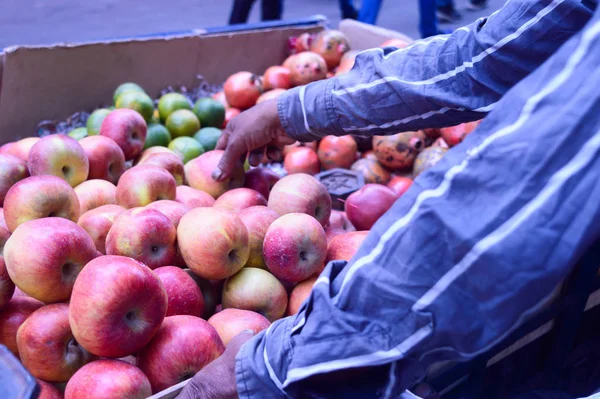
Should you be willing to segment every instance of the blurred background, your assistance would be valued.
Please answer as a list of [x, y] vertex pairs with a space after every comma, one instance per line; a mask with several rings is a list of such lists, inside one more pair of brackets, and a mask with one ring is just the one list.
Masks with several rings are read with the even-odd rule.
[[[79, 42], [104, 40], [151, 34], [175, 32], [228, 25], [233, 1], [229, 0], [43, 0], [0, 0], [0, 49], [13, 45], [45, 45], [63, 42]], [[388, 28], [400, 31], [414, 38], [419, 38], [418, 20], [419, 16], [418, 0], [384, 0], [376, 24]], [[339, 0], [284, 0], [282, 20], [298, 19], [318, 14], [325, 15], [336, 27], [341, 17], [340, 4]], [[474, 12], [465, 10], [469, 0], [455, 0], [454, 6], [458, 13], [462, 14], [462, 19], [451, 23], [440, 24], [441, 29], [446, 30], [466, 25], [479, 17], [488, 15], [503, 5], [503, 0], [488, 0], [488, 8]], [[260, 0], [256, 0], [248, 21], [255, 22], [260, 21]], [[356, 8], [360, 8], [360, 0], [354, 2]]]

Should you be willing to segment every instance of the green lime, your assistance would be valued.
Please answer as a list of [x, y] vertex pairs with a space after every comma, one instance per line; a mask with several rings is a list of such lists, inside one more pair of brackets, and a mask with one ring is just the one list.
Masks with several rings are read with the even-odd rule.
[[169, 143], [168, 148], [175, 152], [183, 161], [184, 164], [200, 155], [205, 151], [201, 144], [198, 141], [191, 137], [184, 136], [182, 137], [178, 137], [174, 139]]
[[160, 124], [151, 123], [148, 126], [144, 149], [155, 146], [167, 147], [171, 140], [171, 136], [169, 132], [166, 127]]
[[133, 91], [144, 92], [144, 90], [138, 84], [130, 82], [127, 82], [122, 84], [118, 86], [114, 93], [113, 98], [115, 105], [117, 101], [119, 96], [123, 93], [127, 91]]
[[165, 125], [173, 138], [184, 136], [193, 136], [201, 127], [200, 123], [195, 115], [192, 111], [185, 109], [179, 109], [170, 114], [166, 121]]
[[68, 136], [72, 137], [73, 139], [80, 140], [88, 136], [88, 132], [86, 128], [84, 127], [80, 127], [72, 130], [68, 133]]
[[137, 91], [126, 91], [119, 96], [116, 102], [116, 108], [127, 108], [132, 109], [138, 112], [144, 119], [147, 123], [151, 120], [154, 110], [154, 105], [152, 100], [146, 93]]
[[179, 93], [167, 93], [161, 97], [158, 104], [158, 108], [160, 119], [164, 124], [170, 114], [177, 110], [183, 109], [192, 110], [189, 100], [183, 95]]
[[88, 135], [99, 135], [100, 128], [104, 119], [111, 111], [110, 109], [102, 108], [103, 109], [98, 109], [93, 112], [89, 117], [87, 121], [86, 128], [87, 126]]
[[198, 99], [195, 104], [193, 110], [200, 121], [201, 125], [207, 127], [220, 127], [223, 125], [225, 118], [225, 107], [221, 103], [214, 99], [209, 97]]
[[199, 130], [194, 136], [195, 139], [200, 142], [200, 143], [206, 151], [214, 150], [220, 137], [222, 133], [220, 129], [213, 127], [204, 127]]

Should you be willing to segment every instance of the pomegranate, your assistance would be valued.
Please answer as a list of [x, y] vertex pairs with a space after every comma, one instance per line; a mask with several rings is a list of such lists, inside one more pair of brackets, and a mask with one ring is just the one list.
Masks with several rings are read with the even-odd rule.
[[229, 76], [224, 85], [224, 92], [227, 103], [231, 106], [242, 110], [247, 109], [255, 105], [257, 100], [263, 91], [262, 82], [262, 78], [247, 71], [242, 71]]
[[291, 87], [290, 78], [290, 70], [282, 66], [272, 66], [267, 69], [263, 75], [263, 86], [265, 90], [278, 89], [288, 89]]
[[396, 193], [398, 198], [406, 192], [413, 182], [414, 181], [410, 178], [402, 176], [394, 176], [387, 185], [390, 189]]
[[287, 90], [283, 89], [275, 88], [277, 89], [270, 90], [264, 93], [257, 99], [256, 104], [258, 104], [264, 101], [277, 98], [277, 97]]
[[290, 70], [290, 83], [294, 86], [304, 85], [318, 80], [325, 79], [327, 74], [327, 66], [323, 57], [316, 53], [307, 51], [292, 55], [284, 61], [283, 66]]
[[348, 41], [344, 34], [337, 30], [323, 30], [316, 36], [310, 47], [310, 50], [322, 56], [326, 62], [328, 69], [332, 69], [338, 66], [342, 57], [350, 48]]
[[320, 169], [319, 159], [315, 151], [308, 147], [299, 147], [293, 149], [285, 156], [284, 163], [284, 168], [288, 174], [299, 173], [304, 173], [312, 175], [319, 173]]
[[465, 123], [458, 125], [454, 126], [440, 129], [441, 135], [445, 142], [451, 147], [456, 145], [463, 141], [466, 136], [470, 133], [478, 126], [481, 121], [477, 121], [473, 122]]
[[413, 173], [413, 178], [415, 178], [428, 169], [432, 167], [439, 162], [449, 149], [441, 147], [437, 147], [431, 147], [427, 148], [420, 153], [417, 157], [414, 164]]
[[432, 147], [436, 147], [449, 148], [448, 144], [445, 141], [442, 137], [437, 138], [432, 145]]
[[402, 39], [398, 38], [392, 38], [383, 42], [380, 46], [381, 48], [390, 47], [403, 48], [407, 47], [410, 43]]
[[347, 52], [343, 55], [341, 59], [338, 67], [334, 76], [338, 76], [342, 74], [350, 71], [354, 65], [356, 57], [360, 51], [352, 50]]
[[425, 135], [420, 132], [404, 132], [389, 136], [373, 136], [373, 149], [379, 162], [384, 166], [391, 169], [400, 169], [411, 168], [418, 153], [425, 148]]
[[308, 142], [304, 143], [300, 142], [296, 142], [292, 144], [284, 146], [282, 153], [283, 158], [284, 157], [293, 149], [299, 147], [308, 147], [312, 149], [316, 152], [318, 147], [318, 143], [315, 141], [311, 142]]
[[345, 211], [350, 222], [355, 226], [357, 230], [370, 230], [379, 218], [392, 207], [397, 198], [396, 194], [388, 187], [378, 184], [366, 184], [360, 189], [349, 196], [345, 203]]
[[390, 179], [390, 172], [381, 165], [377, 160], [367, 159], [363, 158], [358, 160], [351, 166], [351, 170], [361, 173], [363, 176], [365, 183], [370, 183], [387, 184]]
[[222, 127], [223, 130], [226, 127], [228, 122], [236, 116], [240, 114], [241, 112], [240, 110], [236, 108], [228, 107], [227, 109], [226, 107], [225, 118]]
[[228, 108], [229, 106], [225, 97], [225, 92], [224, 94], [223, 90], [212, 95], [212, 98], [216, 100], [222, 104], [225, 108]]
[[288, 42], [289, 46], [289, 54], [296, 54], [304, 51], [308, 51], [314, 39], [315, 34], [307, 33], [307, 32], [302, 34], [297, 37], [291, 37]]
[[354, 139], [350, 136], [344, 136], [338, 137], [330, 135], [323, 138], [320, 142], [318, 148], [318, 156], [324, 170], [329, 170], [335, 168], [343, 168], [348, 169], [356, 159], [357, 145]]

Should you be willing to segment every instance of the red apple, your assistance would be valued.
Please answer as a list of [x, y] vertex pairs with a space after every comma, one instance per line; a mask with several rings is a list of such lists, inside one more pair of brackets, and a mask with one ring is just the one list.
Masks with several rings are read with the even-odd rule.
[[0, 311], [7, 305], [13, 296], [15, 290], [15, 286], [10, 277], [6, 268], [4, 258], [0, 256]]
[[288, 174], [305, 173], [311, 175], [319, 173], [321, 168], [317, 153], [309, 147], [298, 147], [291, 150], [285, 157], [283, 165]]
[[46, 305], [32, 313], [19, 328], [17, 332], [17, 344], [21, 361], [26, 368], [34, 377], [53, 382], [66, 382], [80, 367], [93, 360], [93, 356], [78, 345], [73, 336], [69, 323], [69, 305], [65, 303]]
[[308, 297], [317, 278], [317, 276], [312, 277], [299, 283], [292, 291], [290, 295], [288, 306], [286, 312], [286, 316], [291, 316], [297, 314], [300, 308], [303, 303]]
[[228, 107], [229, 105], [226, 99], [223, 90], [212, 95], [211, 97], [221, 103], [224, 107]]
[[391, 190], [395, 192], [398, 198], [405, 193], [412, 184], [413, 180], [407, 177], [401, 176], [394, 176], [387, 185]]
[[282, 66], [270, 66], [265, 72], [263, 76], [263, 85], [265, 90], [280, 89], [287, 89], [291, 88], [290, 75], [290, 70]]
[[267, 269], [263, 255], [263, 244], [266, 233], [269, 227], [279, 216], [277, 213], [265, 206], [252, 206], [239, 212], [238, 216], [247, 228], [249, 240], [249, 256], [245, 266]]
[[177, 186], [176, 191], [176, 201], [181, 203], [185, 205], [190, 209], [201, 207], [209, 207], [214, 205], [215, 199], [209, 194], [203, 191], [194, 189], [194, 188], [187, 186]]
[[336, 210], [332, 210], [330, 215], [329, 222], [327, 227], [337, 229], [341, 229], [345, 231], [355, 231], [355, 229], [348, 219], [346, 213], [343, 211]]
[[125, 208], [141, 207], [158, 200], [174, 200], [176, 191], [176, 182], [172, 175], [164, 169], [153, 165], [138, 165], [126, 171], [120, 179], [117, 185], [117, 203]]
[[396, 194], [392, 190], [385, 186], [378, 184], [366, 184], [360, 189], [349, 196], [345, 203], [345, 211], [351, 223], [359, 230], [370, 230], [377, 220], [392, 207], [397, 198]]
[[176, 201], [168, 200], [160, 200], [147, 205], [146, 208], [154, 209], [162, 213], [170, 219], [173, 224], [175, 228], [177, 228], [182, 217], [191, 209], [182, 203]]
[[155, 154], [160, 153], [166, 153], [174, 155], [177, 155], [174, 151], [166, 147], [158, 146], [153, 146], [144, 150], [134, 163], [134, 164], [138, 164], [142, 162], [148, 157]]
[[223, 288], [222, 299], [222, 303], [223, 309], [233, 308], [253, 311], [262, 315], [272, 322], [283, 317], [287, 306], [288, 296], [285, 288], [279, 280], [268, 271], [256, 268], [244, 267], [235, 275], [227, 279]]
[[106, 180], [116, 185], [118, 181], [125, 170], [125, 156], [123, 151], [115, 141], [108, 137], [102, 136], [88, 136], [79, 141], [86, 154], [89, 161], [89, 170], [88, 179], [101, 179]]
[[167, 294], [158, 276], [142, 263], [127, 257], [106, 255], [99, 257], [87, 264], [80, 274], [74, 286], [69, 308], [69, 321], [76, 340], [89, 352], [103, 357], [118, 358], [134, 354], [146, 345], [152, 338], [160, 326], [166, 314], [168, 301]]
[[168, 307], [166, 316], [179, 315], [190, 315], [200, 317], [204, 312], [204, 299], [203, 294], [200, 288], [188, 273], [177, 267], [173, 266], [163, 266], [154, 270], [155, 274], [159, 277], [167, 293], [168, 299]]
[[326, 263], [336, 260], [341, 260], [350, 261], [361, 245], [368, 233], [368, 231], [357, 231], [353, 232], [350, 232], [336, 236], [331, 241], [328, 246]]
[[160, 167], [166, 170], [171, 173], [175, 180], [178, 186], [184, 184], [184, 166], [183, 162], [180, 157], [175, 154], [164, 152], [152, 154], [143, 159], [137, 164], [141, 165], [143, 164], [154, 165]]
[[171, 220], [158, 210], [144, 207], [137, 207], [128, 210], [119, 215], [113, 224], [106, 238], [106, 255], [115, 255], [126, 256], [142, 262], [152, 269], [173, 264], [177, 252], [176, 247], [177, 232]]
[[24, 292], [34, 298], [46, 303], [67, 301], [71, 294], [76, 278], [85, 265], [97, 256], [97, 252], [94, 243], [86, 231], [72, 221], [61, 218], [45, 218], [28, 221], [24, 223], [17, 228], [6, 243], [4, 252], [7, 269], [12, 281]]
[[245, 173], [242, 164], [237, 165], [232, 173], [232, 177], [219, 182], [212, 178], [212, 174], [219, 162], [224, 152], [220, 150], [209, 151], [190, 161], [185, 166], [185, 176], [189, 186], [207, 193], [214, 197], [215, 199], [227, 191], [231, 189], [242, 187], [244, 183], [244, 177]]
[[241, 113], [242, 112], [238, 109], [233, 107], [228, 106], [226, 109], [225, 115], [225, 119], [221, 127], [223, 129], [225, 129], [229, 121]]
[[7, 225], [6, 224], [4, 213], [4, 209], [2, 208], [0, 208], [0, 228], [2, 228], [9, 232], [10, 234], [10, 232]]
[[123, 151], [126, 160], [130, 160], [141, 154], [146, 139], [147, 125], [142, 116], [137, 112], [130, 109], [124, 108], [111, 111], [105, 118], [102, 123], [100, 130], [100, 135], [108, 137], [114, 140]]
[[4, 215], [7, 226], [12, 233], [20, 224], [30, 220], [48, 217], [59, 217], [74, 221], [77, 221], [80, 215], [80, 205], [76, 194], [72, 187], [62, 179], [54, 176], [34, 176], [23, 179], [12, 186], [6, 195], [4, 203]]
[[324, 170], [329, 170], [335, 168], [340, 168], [349, 169], [356, 159], [357, 149], [357, 144], [353, 137], [349, 135], [338, 137], [329, 135], [323, 138], [320, 142], [318, 148], [318, 156], [320, 163]]
[[152, 395], [151, 385], [145, 374], [137, 367], [121, 360], [101, 359], [92, 362], [84, 366], [76, 372], [66, 385], [65, 395], [65, 399], [101, 399], [112, 398], [135, 399], [143, 399]]
[[291, 213], [280, 217], [271, 224], [266, 233], [263, 245], [263, 257], [268, 268], [278, 279], [288, 282], [294, 283], [302, 281], [315, 274], [324, 264], [327, 252], [327, 239], [323, 228], [319, 222], [311, 216], [301, 213]]
[[263, 167], [257, 167], [251, 169], [246, 173], [245, 178], [244, 187], [252, 189], [262, 194], [264, 198], [268, 200], [270, 192], [275, 183], [277, 183], [280, 179], [279, 175], [267, 168]]
[[27, 137], [15, 142], [11, 142], [3, 145], [0, 149], [0, 153], [14, 156], [20, 159], [25, 162], [27, 162], [29, 157], [29, 153], [31, 149], [40, 139], [39, 137]]
[[83, 214], [78, 221], [78, 225], [84, 229], [90, 236], [94, 242], [97, 250], [102, 254], [106, 254], [106, 247], [105, 249], [106, 237], [114, 222], [119, 215], [125, 211], [125, 209], [117, 205], [104, 205], [91, 210]]
[[0, 154], [0, 205], [2, 205], [5, 197], [9, 189], [17, 182], [29, 176], [29, 171], [26, 162], [14, 156], [5, 154]]
[[224, 344], [227, 345], [233, 338], [246, 330], [252, 330], [255, 334], [269, 327], [271, 323], [263, 316], [253, 311], [229, 308], [231, 309], [224, 309], [220, 312], [212, 316], [208, 321], [215, 329]]
[[441, 136], [446, 143], [451, 147], [457, 145], [465, 139], [468, 134], [469, 134], [479, 125], [480, 121], [465, 123], [450, 127], [442, 128], [440, 130]]
[[12, 298], [8, 304], [4, 308], [0, 310], [0, 343], [6, 346], [15, 356], [19, 357], [19, 355], [16, 338], [18, 329], [29, 316], [36, 310], [45, 305], [41, 302], [29, 297], [16, 296]]
[[256, 191], [248, 188], [236, 188], [221, 195], [214, 203], [214, 207], [233, 211], [233, 212], [237, 213], [246, 208], [259, 205], [266, 206], [267, 204], [266, 198]]
[[290, 213], [305, 213], [316, 218], [324, 227], [330, 218], [332, 203], [331, 198], [325, 186], [313, 177], [307, 174], [293, 174], [285, 177], [278, 181], [273, 187], [270, 194], [268, 202], [268, 207], [272, 209], [280, 215], [284, 215]]
[[37, 382], [40, 387], [40, 393], [37, 399], [63, 399], [63, 396], [59, 390], [52, 384], [42, 380], [36, 379]]
[[225, 347], [216, 330], [207, 322], [198, 317], [186, 315], [177, 315], [166, 318], [156, 335], [148, 345], [140, 351], [138, 359], [139, 368], [149, 377], [153, 392], [157, 392], [190, 378], [224, 352]]
[[99, 179], [94, 179], [83, 182], [74, 189], [79, 201], [80, 207], [80, 214], [83, 214], [88, 211], [103, 205], [116, 204], [116, 186], [112, 183], [108, 181]]
[[204, 278], [211, 279], [224, 279], [238, 272], [248, 260], [249, 253], [248, 242], [248, 231], [244, 224], [234, 212], [210, 207], [194, 208], [182, 217], [177, 230], [177, 237], [180, 250], [187, 266], [195, 273]]
[[59, 177], [68, 182], [73, 188], [87, 179], [89, 171], [89, 162], [85, 152], [77, 140], [63, 134], [53, 134], [43, 138], [32, 147], [29, 154], [28, 163], [29, 169], [32, 176], [41, 175], [51, 175]]
[[328, 246], [329, 244], [333, 238], [339, 235], [344, 234], [348, 231], [345, 230], [340, 228], [329, 226], [325, 228], [325, 232], [327, 239]]

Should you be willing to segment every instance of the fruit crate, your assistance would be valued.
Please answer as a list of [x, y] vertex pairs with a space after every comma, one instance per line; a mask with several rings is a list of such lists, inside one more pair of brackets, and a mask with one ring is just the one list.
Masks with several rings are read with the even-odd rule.
[[600, 253], [600, 240], [597, 240], [580, 259], [571, 274], [558, 289], [557, 294], [549, 305], [524, 323], [491, 349], [468, 362], [462, 363], [439, 365], [429, 373], [427, 380], [440, 394], [443, 399], [493, 399], [508, 398], [537, 389], [558, 390], [583, 398], [595, 391], [600, 385], [600, 343], [597, 339], [597, 321], [600, 316], [600, 279], [598, 272]]

